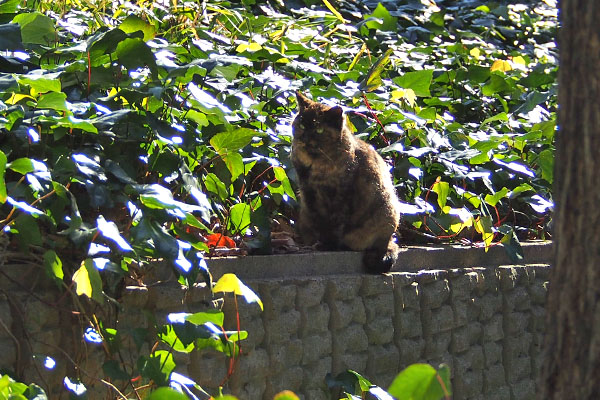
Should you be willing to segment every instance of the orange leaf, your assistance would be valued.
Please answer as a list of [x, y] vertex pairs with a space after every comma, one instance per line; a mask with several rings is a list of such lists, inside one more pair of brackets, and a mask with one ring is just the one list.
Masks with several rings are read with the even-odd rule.
[[212, 234], [207, 236], [207, 241], [208, 239], [207, 245], [210, 247], [218, 247], [237, 248], [236, 244], [233, 239], [224, 235], [217, 233], [216, 234]]

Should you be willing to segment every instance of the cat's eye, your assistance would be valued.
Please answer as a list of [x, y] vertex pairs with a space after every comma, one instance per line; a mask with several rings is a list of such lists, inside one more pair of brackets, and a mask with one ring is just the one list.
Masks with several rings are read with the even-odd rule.
[[304, 124], [300, 123], [299, 124], [299, 128], [304, 130], [305, 128]]
[[322, 134], [323, 132], [323, 128], [317, 128], [316, 130], [317, 134]]

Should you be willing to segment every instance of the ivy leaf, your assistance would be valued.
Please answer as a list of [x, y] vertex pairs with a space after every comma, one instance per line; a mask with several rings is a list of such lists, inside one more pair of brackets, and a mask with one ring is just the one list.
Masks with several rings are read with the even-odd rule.
[[66, 94], [62, 92], [51, 92], [41, 96], [37, 103], [37, 107], [41, 109], [51, 109], [61, 111], [67, 111], [69, 110], [67, 106], [66, 99]]
[[213, 293], [224, 292], [230, 292], [235, 294], [233, 295], [239, 295], [243, 296], [248, 303], [252, 303], [256, 302], [260, 307], [262, 311], [263, 305], [259, 297], [248, 287], [235, 275], [231, 273], [227, 273], [222, 276], [216, 283], [212, 289]]
[[230, 215], [228, 229], [230, 232], [239, 233], [240, 235], [244, 235], [248, 228], [250, 224], [251, 220], [251, 206], [246, 203], [238, 203], [230, 208]]
[[223, 156], [233, 152], [236, 152], [251, 143], [252, 139], [255, 137], [261, 136], [257, 131], [247, 128], [241, 128], [228, 132], [222, 132], [217, 134], [210, 139], [210, 144], [212, 145], [216, 152]]
[[147, 398], [147, 400], [189, 400], [188, 396], [170, 387], [159, 387], [150, 394]]
[[412, 71], [406, 73], [399, 77], [394, 78], [392, 81], [402, 88], [407, 89], [412, 89], [415, 95], [419, 97], [430, 97], [430, 87], [432, 82], [433, 76], [433, 70], [429, 70]]
[[541, 151], [538, 157], [538, 161], [541, 169], [542, 175], [541, 173], [542, 178], [551, 183], [553, 182], [554, 162], [554, 155], [552, 151], [546, 149]]
[[431, 366], [427, 364], [413, 364], [402, 371], [393, 381], [388, 390], [389, 394], [401, 400], [406, 399], [438, 400], [444, 397], [444, 391], [437, 379], [438, 372]]
[[360, 83], [358, 88], [363, 91], [367, 92], [371, 92], [375, 90], [382, 85], [381, 73], [382, 73], [385, 67], [389, 63], [389, 59], [393, 51], [392, 49], [388, 49], [377, 61], [371, 68], [364, 79]]
[[125, 18], [119, 25], [119, 29], [128, 34], [140, 31], [143, 33], [143, 41], [147, 42], [153, 38], [154, 38], [156, 32], [154, 26], [151, 25], [137, 16], [132, 14]]
[[80, 296], [84, 295], [102, 304], [102, 283], [100, 275], [94, 264], [93, 260], [88, 258], [82, 262], [80, 268], [73, 274], [72, 279], [76, 287], [76, 294]]
[[21, 28], [21, 35], [23, 43], [28, 43], [46, 45], [56, 40], [56, 33], [53, 20], [42, 13], [36, 12], [28, 13], [19, 14], [13, 18], [13, 22], [18, 23]]
[[104, 216], [100, 215], [97, 219], [96, 224], [99, 232], [106, 238], [112, 241], [122, 250], [126, 252], [130, 252], [134, 250], [125, 239], [120, 235], [119, 230], [117, 226], [114, 222], [105, 220]]
[[372, 14], [365, 16], [365, 19], [371, 19], [364, 24], [371, 29], [378, 29], [384, 31], [390, 31], [395, 32], [397, 29], [397, 18], [391, 15], [389, 11], [379, 2]]
[[213, 323], [218, 326], [223, 326], [224, 320], [224, 316], [223, 312], [216, 310], [210, 310], [210, 311], [194, 313], [185, 317], [185, 320], [195, 325], [202, 325], [208, 322]]
[[44, 253], [44, 261], [46, 273], [52, 278], [59, 287], [61, 286], [64, 276], [64, 272], [62, 266], [62, 262], [54, 250], [49, 250]]
[[495, 236], [492, 227], [492, 218], [489, 216], [480, 216], [475, 222], [474, 226], [477, 232], [481, 234], [485, 247], [486, 253], [489, 249]]
[[446, 205], [450, 187], [448, 182], [440, 181], [439, 180], [432, 186], [432, 190], [437, 194], [437, 201], [440, 208], [444, 208]]
[[6, 169], [7, 163], [7, 158], [4, 152], [0, 151], [0, 203], [5, 203], [7, 199], [7, 194], [5, 176]]

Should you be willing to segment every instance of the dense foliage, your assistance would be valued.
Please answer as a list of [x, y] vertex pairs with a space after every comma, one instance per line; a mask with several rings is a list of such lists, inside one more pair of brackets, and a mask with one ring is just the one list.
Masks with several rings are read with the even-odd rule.
[[[373, 144], [391, 165], [404, 213], [401, 240], [459, 241], [487, 247], [502, 242], [514, 257], [520, 257], [519, 240], [549, 237], [556, 101], [556, 5], [550, 0], [529, 3], [429, 1], [385, 2], [370, 10], [355, 2], [310, 1], [262, 2], [253, 1], [167, 2], [7, 0], [0, 4], [0, 89], [0, 198], [3, 235], [9, 235], [12, 247], [39, 257], [49, 276], [60, 286], [74, 282], [78, 292], [102, 303], [123, 276], [139, 278], [148, 263], [161, 258], [172, 263], [183, 285], [209, 275], [204, 258], [219, 246], [266, 254], [279, 249], [274, 233], [289, 232], [296, 212], [295, 175], [289, 160], [291, 136], [290, 126], [297, 89], [321, 101], [344, 105], [356, 134]], [[288, 249], [294, 247], [288, 234], [285, 241]]]

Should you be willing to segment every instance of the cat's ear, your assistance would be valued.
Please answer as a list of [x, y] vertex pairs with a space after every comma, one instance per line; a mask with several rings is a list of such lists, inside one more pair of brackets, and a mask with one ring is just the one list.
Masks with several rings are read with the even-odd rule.
[[326, 120], [329, 124], [334, 126], [337, 127], [341, 127], [344, 121], [343, 110], [340, 106], [331, 107], [331, 108], [325, 112]]
[[312, 101], [305, 96], [299, 91], [296, 92], [296, 93], [298, 108], [299, 112], [301, 112], [305, 109], [308, 108]]

